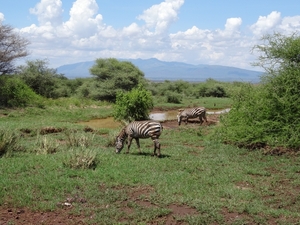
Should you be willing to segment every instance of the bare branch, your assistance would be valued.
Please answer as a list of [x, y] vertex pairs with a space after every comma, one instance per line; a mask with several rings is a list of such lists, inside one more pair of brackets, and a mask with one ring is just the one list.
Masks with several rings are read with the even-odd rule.
[[0, 75], [4, 74], [8, 74], [14, 72], [15, 68], [14, 63], [15, 60], [19, 58], [25, 57], [30, 54], [29, 53], [26, 48], [29, 43], [29, 41], [21, 36], [15, 32], [14, 32], [12, 27], [8, 25], [4, 25], [0, 23]]

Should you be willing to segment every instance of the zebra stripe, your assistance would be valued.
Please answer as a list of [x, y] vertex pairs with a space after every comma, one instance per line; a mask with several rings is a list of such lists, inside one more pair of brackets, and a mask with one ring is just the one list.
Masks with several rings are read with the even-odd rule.
[[178, 125], [180, 125], [183, 118], [187, 119], [185, 120], [186, 124], [188, 123], [188, 119], [191, 118], [196, 118], [198, 117], [200, 121], [200, 125], [201, 124], [205, 121], [207, 122], [206, 113], [206, 108], [204, 107], [195, 107], [197, 108], [192, 108], [186, 109], [182, 111], [179, 112], [177, 116], [178, 120]]
[[132, 139], [135, 139], [138, 147], [139, 152], [141, 153], [139, 141], [139, 138], [150, 138], [153, 140], [154, 144], [154, 155], [156, 154], [156, 150], [158, 150], [157, 156], [160, 156], [160, 144], [158, 141], [160, 135], [161, 135], [163, 128], [161, 124], [161, 123], [155, 121], [149, 120], [145, 121], [136, 121], [132, 122], [123, 128], [117, 136], [115, 146], [116, 144], [116, 153], [120, 153], [124, 146], [124, 142], [128, 137], [128, 145], [127, 152], [125, 153], [129, 153], [129, 150], [131, 145]]

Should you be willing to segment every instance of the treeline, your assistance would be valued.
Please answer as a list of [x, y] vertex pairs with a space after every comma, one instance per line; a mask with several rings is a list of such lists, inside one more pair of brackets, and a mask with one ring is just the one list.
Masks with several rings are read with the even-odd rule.
[[166, 80], [163, 82], [153, 82], [145, 78], [143, 72], [141, 71], [130, 62], [122, 61], [112, 58], [105, 59], [97, 59], [94, 65], [90, 68], [91, 78], [83, 78], [69, 79], [62, 74], [58, 74], [56, 69], [50, 68], [48, 62], [44, 60], [27, 61], [25, 65], [18, 67], [14, 74], [4, 75], [0, 75], [0, 106], [5, 107], [23, 107], [33, 105], [40, 105], [43, 100], [49, 98], [54, 99], [70, 97], [77, 98], [84, 98], [99, 101], [105, 101], [115, 103], [118, 92], [127, 92], [139, 86], [142, 86], [151, 93], [153, 97], [160, 99], [162, 102], [175, 103], [181, 103], [185, 97], [191, 97], [195, 98], [206, 97], [230, 97], [232, 93], [240, 87], [242, 83], [236, 82], [230, 83], [217, 81], [209, 78], [206, 82], [192, 83], [182, 80], [172, 81]]

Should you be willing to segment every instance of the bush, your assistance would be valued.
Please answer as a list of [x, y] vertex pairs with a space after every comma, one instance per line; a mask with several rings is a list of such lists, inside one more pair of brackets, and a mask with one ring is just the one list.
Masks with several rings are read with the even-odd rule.
[[22, 107], [37, 104], [41, 102], [42, 98], [36, 94], [22, 81], [19, 79], [14, 77], [4, 76], [0, 76], [0, 105], [6, 107]]
[[130, 122], [136, 120], [142, 120], [149, 119], [149, 113], [150, 111], [153, 107], [153, 101], [152, 97], [151, 92], [143, 88], [143, 86], [139, 85], [138, 88], [135, 88], [131, 90], [132, 91], [126, 93], [122, 92], [118, 92], [116, 102], [114, 109], [114, 118], [119, 121], [126, 120], [124, 121]]
[[[300, 102], [299, 98], [300, 90], [300, 62], [293, 61], [290, 57], [296, 55], [300, 50], [300, 37], [286, 37], [276, 34], [273, 36], [265, 36], [270, 44], [258, 47], [267, 55], [262, 57], [260, 63], [264, 65], [268, 73], [263, 76], [260, 86], [256, 87], [253, 85], [245, 85], [239, 91], [232, 95], [233, 103], [231, 111], [223, 119], [218, 133], [224, 142], [252, 148], [265, 146], [282, 147], [299, 150], [300, 142]], [[272, 64], [276, 61], [276, 65]]]
[[165, 95], [166, 97], [166, 101], [167, 103], [171, 103], [180, 104], [182, 100], [182, 95], [180, 94], [168, 91]]

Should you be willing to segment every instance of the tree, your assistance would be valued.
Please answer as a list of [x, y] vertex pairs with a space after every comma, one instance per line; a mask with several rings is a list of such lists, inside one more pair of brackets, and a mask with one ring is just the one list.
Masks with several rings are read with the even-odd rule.
[[241, 90], [233, 96], [233, 104], [230, 113], [222, 119], [222, 125], [219, 133], [223, 140], [230, 143], [234, 143], [240, 146], [276, 146], [297, 149], [300, 145], [300, 63], [296, 61], [300, 50], [300, 37], [295, 34], [289, 36], [285, 36], [279, 33], [273, 33], [262, 37], [263, 44], [254, 46], [253, 50], [257, 50], [260, 54], [258, 61], [253, 64], [259, 66], [265, 69], [266, 73], [261, 77], [261, 85], [257, 87], [249, 85], [245, 85]]
[[261, 38], [262, 44], [255, 45], [252, 50], [254, 52], [256, 51], [260, 53], [260, 56], [258, 57], [258, 61], [253, 63], [254, 66], [260, 66], [265, 70], [267, 74], [277, 74], [280, 70], [290, 66], [295, 67], [300, 67], [300, 39], [295, 32], [290, 36], [286, 36], [280, 33], [276, 32], [274, 33], [265, 35]]
[[97, 93], [93, 93], [94, 98], [101, 100], [113, 101], [114, 102], [116, 98], [117, 92], [122, 91], [129, 91], [133, 88], [138, 86], [138, 84], [144, 84], [145, 80], [143, 72], [141, 71], [130, 62], [126, 61], [119, 61], [113, 58], [106, 59], [97, 59], [94, 66], [90, 68], [90, 73], [95, 77], [97, 84], [94, 84], [97, 91]]
[[153, 101], [152, 97], [151, 92], [146, 90], [142, 85], [137, 86], [139, 87], [133, 89], [129, 92], [127, 92], [121, 91], [117, 93], [116, 102], [114, 108], [114, 117], [115, 119], [120, 121], [124, 120], [128, 122], [134, 121], [137, 120], [144, 120], [149, 119], [149, 113], [150, 111], [153, 107]]
[[[60, 90], [62, 89], [67, 90], [66, 81], [68, 79], [61, 74], [57, 74], [56, 69], [49, 68], [47, 60], [36, 60], [34, 61], [27, 61], [25, 66], [20, 66], [18, 74], [23, 81], [38, 94], [45, 97], [50, 98], [67, 97], [65, 96], [69, 94]], [[61, 87], [64, 86], [65, 88]]]
[[0, 21], [0, 75], [13, 73], [15, 68], [14, 65], [14, 61], [19, 58], [25, 57], [29, 54], [26, 48], [29, 43], [29, 41], [22, 37], [18, 34], [14, 32], [12, 27], [8, 25], [3, 25]]

